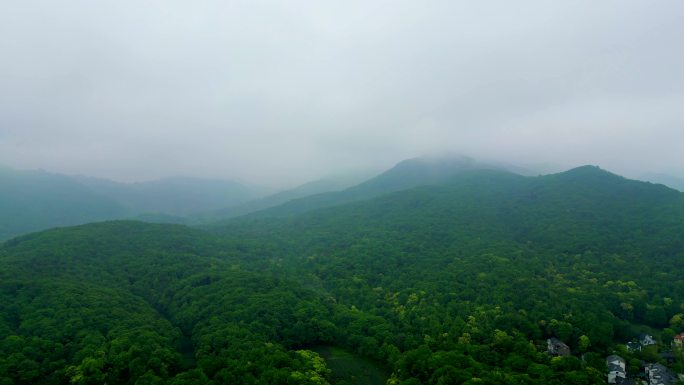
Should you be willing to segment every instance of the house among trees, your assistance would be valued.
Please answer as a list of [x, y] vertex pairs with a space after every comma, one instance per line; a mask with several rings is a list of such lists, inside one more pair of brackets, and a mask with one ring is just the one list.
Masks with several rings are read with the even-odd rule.
[[682, 348], [684, 345], [684, 332], [674, 336], [672, 344], [673, 347], [678, 348]]
[[638, 338], [640, 343], [642, 347], [644, 347], [657, 344], [657, 343], [654, 338], [650, 335], [645, 333], [641, 333]]
[[639, 342], [631, 341], [626, 344], [628, 351], [632, 352], [641, 351], [641, 345]]
[[678, 381], [678, 376], [666, 367], [658, 362], [654, 364], [649, 364], [645, 367], [645, 371], [648, 379], [648, 385], [675, 385]]
[[560, 356], [570, 356], [570, 348], [564, 343], [560, 340], [556, 338], [548, 338], [547, 341], [547, 351], [549, 355]]
[[608, 370], [607, 379], [608, 384], [619, 384], [626, 379], [626, 361], [622, 357], [615, 355], [611, 355], [606, 358], [606, 362]]

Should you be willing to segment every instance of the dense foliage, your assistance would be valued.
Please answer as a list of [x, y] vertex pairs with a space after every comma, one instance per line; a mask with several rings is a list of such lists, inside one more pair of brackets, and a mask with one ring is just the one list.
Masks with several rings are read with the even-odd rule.
[[[644, 331], [654, 334], [664, 346], [684, 327], [684, 195], [661, 186], [627, 180], [589, 166], [558, 175], [530, 178], [497, 171], [463, 172], [446, 183], [403, 191], [363, 201], [284, 218], [276, 211], [272, 218], [267, 212], [202, 231], [181, 226], [112, 222], [49, 231], [13, 239], [0, 248], [0, 384], [97, 384], [212, 383], [325, 384], [337, 380], [314, 347], [322, 344], [339, 346], [386, 366], [391, 372], [390, 384], [605, 384], [605, 355], [617, 351], [633, 361], [662, 359], [654, 350], [628, 354], [622, 345]], [[574, 355], [554, 358], [545, 353], [547, 337], [558, 337], [569, 345]], [[682, 360], [670, 365], [682, 371]]]

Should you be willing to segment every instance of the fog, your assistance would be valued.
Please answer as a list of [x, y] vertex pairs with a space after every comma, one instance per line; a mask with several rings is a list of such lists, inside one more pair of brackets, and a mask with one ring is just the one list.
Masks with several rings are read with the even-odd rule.
[[387, 167], [400, 160], [425, 154], [447, 152], [520, 164], [550, 163], [564, 165], [596, 164], [627, 176], [650, 171], [684, 176], [684, 1], [551, 1], [175, 1], [9, 0], [0, 2], [0, 164], [20, 168], [41, 168], [60, 173], [92, 175], [126, 181], [181, 175], [234, 179], [270, 186], [287, 186], [341, 171]]

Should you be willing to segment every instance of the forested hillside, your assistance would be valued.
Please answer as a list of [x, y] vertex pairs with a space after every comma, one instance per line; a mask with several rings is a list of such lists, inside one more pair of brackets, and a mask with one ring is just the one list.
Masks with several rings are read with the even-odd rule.
[[[7, 243], [0, 253], [1, 272], [0, 377], [3, 384], [34, 384], [171, 383], [175, 384], [206, 383], [208, 376], [221, 383], [286, 383], [299, 376], [315, 376], [320, 370], [314, 354], [291, 350], [308, 339], [324, 339], [328, 306], [321, 296], [271, 273], [260, 273], [240, 268], [241, 257], [238, 251], [220, 247], [216, 239], [181, 226], [144, 224], [135, 222], [111, 222], [74, 228], [53, 230], [16, 239]], [[312, 316], [322, 313], [321, 319]]]
[[0, 168], [0, 184], [4, 187], [0, 193], [0, 241], [19, 235], [58, 226], [76, 225], [95, 221], [119, 219], [132, 219], [156, 223], [207, 224], [249, 214], [256, 216], [289, 216], [322, 207], [334, 206], [343, 203], [362, 200], [418, 186], [439, 183], [465, 170], [491, 167], [467, 158], [417, 158], [401, 162], [389, 170], [365, 182], [365, 173], [338, 176], [307, 183], [296, 188], [271, 194], [267, 188], [248, 186], [232, 181], [182, 177], [175, 177], [136, 183], [123, 183], [91, 177], [53, 174], [42, 171], [19, 171]]
[[359, 184], [340, 191], [322, 193], [298, 199], [294, 199], [279, 206], [252, 214], [256, 217], [280, 217], [300, 214], [316, 209], [369, 199], [389, 193], [406, 190], [415, 187], [420, 186], [440, 184], [465, 171], [473, 170], [494, 169], [498, 167], [478, 162], [473, 159], [465, 157], [438, 157], [432, 158], [426, 157], [405, 160], [377, 176]]
[[[0, 250], [0, 384], [188, 384], [297, 384], [356, 383], [353, 378], [334, 377], [324, 358], [314, 352], [320, 345], [340, 347], [384, 366], [391, 372], [389, 384], [597, 384], [606, 382], [605, 356], [616, 351], [634, 362], [662, 360], [653, 349], [630, 353], [622, 346], [641, 332], [652, 333], [663, 349], [684, 326], [684, 194], [659, 185], [634, 181], [588, 166], [549, 176], [525, 177], [498, 170], [464, 170], [433, 184], [280, 218], [249, 216], [200, 230], [178, 225], [157, 225], [134, 222], [112, 222], [46, 231], [9, 240]], [[557, 337], [569, 345], [572, 355], [555, 357], [547, 354], [546, 338]], [[684, 367], [681, 352], [673, 351], [674, 361], [666, 363], [682, 373]]]

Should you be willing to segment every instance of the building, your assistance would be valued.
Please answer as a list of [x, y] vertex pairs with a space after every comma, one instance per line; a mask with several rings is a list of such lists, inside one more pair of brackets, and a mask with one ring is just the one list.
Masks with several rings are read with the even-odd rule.
[[666, 367], [658, 363], [653, 364], [648, 364], [645, 368], [646, 373], [648, 381], [648, 385], [675, 385], [678, 381], [678, 376]]
[[626, 378], [626, 361], [622, 357], [615, 355], [611, 355], [606, 358], [606, 362], [608, 370], [607, 379], [608, 384], [621, 384]]
[[682, 348], [684, 345], [684, 333], [680, 333], [674, 337], [672, 344], [673, 347], [678, 348]]
[[654, 338], [650, 335], [645, 333], [641, 333], [638, 338], [640, 343], [642, 347], [644, 347], [657, 344], [657, 343]]
[[560, 356], [570, 356], [570, 348], [564, 343], [560, 340], [556, 338], [548, 338], [547, 341], [547, 351], [549, 355]]

